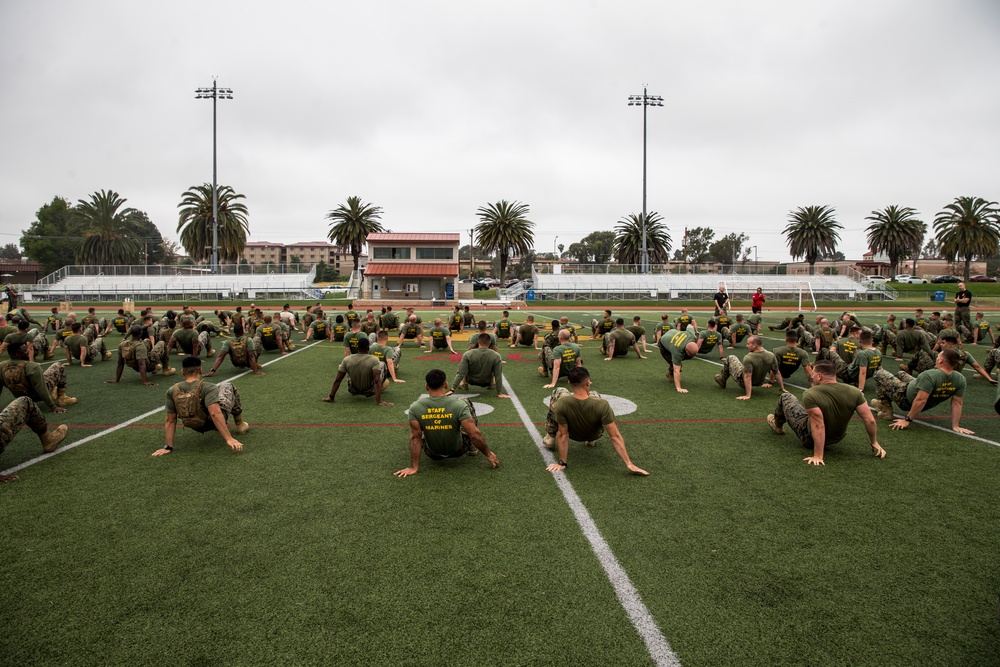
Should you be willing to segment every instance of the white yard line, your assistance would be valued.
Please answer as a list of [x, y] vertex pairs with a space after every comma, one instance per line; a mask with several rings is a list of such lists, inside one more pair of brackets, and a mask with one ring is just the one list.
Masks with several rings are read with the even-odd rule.
[[[0, 474], [7, 475], [13, 474], [32, 465], [109, 434], [165, 410], [165, 406], [161, 406], [111, 427], [63, 446], [50, 453], [43, 454], [6, 470], [0, 471]], [[282, 356], [262, 364], [261, 367], [267, 366], [315, 345], [321, 341], [317, 341], [307, 346], [295, 350], [287, 355]], [[224, 384], [240, 378], [252, 372], [250, 369], [219, 383]]]
[[[619, 601], [636, 630], [644, 642], [655, 664], [666, 666], [679, 666], [681, 663], [657, 625], [655, 620], [642, 601], [641, 597], [625, 571], [618, 561], [564, 472], [556, 472], [552, 475], [612, 585]], [[507, 391], [524, 425], [547, 466], [555, 462], [553, 455], [542, 443], [542, 439], [523, 405], [518, 398], [508, 378]]]
[[[977, 441], [994, 446], [1000, 447], [1000, 442], [991, 440], [978, 436], [958, 433], [949, 428], [942, 427], [926, 421], [915, 419], [912, 423], [922, 426], [946, 432], [961, 437]], [[785, 387], [792, 387], [804, 391], [809, 388], [791, 383], [785, 382]], [[713, 360], [695, 357], [701, 361], [722, 367], [721, 363]], [[894, 415], [898, 418], [902, 418], [902, 415]]]

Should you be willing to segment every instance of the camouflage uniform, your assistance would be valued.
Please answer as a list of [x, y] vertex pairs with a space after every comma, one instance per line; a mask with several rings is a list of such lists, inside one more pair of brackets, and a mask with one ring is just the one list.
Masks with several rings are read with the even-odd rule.
[[[545, 430], [548, 435], [555, 437], [558, 431], [558, 424], [554, 418], [553, 407], [558, 400], [564, 396], [573, 394], [572, 390], [565, 387], [558, 387], [553, 390], [550, 398], [549, 409], [546, 417]], [[601, 395], [596, 391], [590, 389], [589, 394], [591, 398], [601, 398]], [[601, 426], [600, 434], [603, 434], [603, 426]]]
[[887, 405], [892, 402], [899, 406], [901, 410], [908, 411], [912, 405], [907, 396], [907, 384], [915, 378], [904, 371], [900, 371], [894, 375], [885, 369], [880, 369], [873, 375], [876, 386], [876, 395], [878, 400], [882, 401], [883, 405]]
[[804, 447], [812, 449], [814, 445], [809, 424], [808, 413], [797, 398], [793, 394], [785, 392], [779, 398], [774, 413], [775, 425], [780, 428], [787, 423]]
[[988, 353], [983, 366], [987, 374], [991, 374], [993, 369], [1000, 364], [1000, 347], [994, 347]]
[[[56, 394], [58, 389], [66, 390], [67, 382], [64, 363], [55, 363], [50, 365], [42, 375], [51, 400]], [[24, 394], [16, 394], [27, 396], [37, 401], [45, 402], [51, 406], [55, 404], [54, 401], [46, 400], [45, 397], [31, 395], [35, 392]], [[29, 363], [22, 361], [12, 361], [8, 360], [3, 362], [0, 367], [4, 367], [9, 364], [20, 363]]]
[[744, 367], [740, 359], [734, 355], [729, 355], [723, 359], [722, 366], [721, 377], [725, 380], [731, 377], [735, 380], [740, 387], [745, 390], [744, 377]]
[[35, 402], [28, 397], [17, 397], [0, 412], [0, 454], [23, 427], [27, 426], [39, 436], [45, 435], [48, 430], [47, 422]]

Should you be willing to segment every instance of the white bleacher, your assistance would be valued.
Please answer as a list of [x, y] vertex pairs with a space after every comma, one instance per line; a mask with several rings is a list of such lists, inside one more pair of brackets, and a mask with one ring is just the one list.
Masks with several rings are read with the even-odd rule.
[[[188, 295], [194, 297], [201, 295], [205, 298], [234, 298], [241, 295], [248, 296], [275, 294], [291, 294], [312, 288], [313, 272], [267, 273], [252, 273], [244, 266], [241, 274], [234, 271], [214, 274], [179, 267], [172, 272], [170, 267], [155, 267], [161, 275], [142, 275], [141, 270], [147, 267], [114, 267], [114, 276], [103, 273], [64, 271], [57, 273], [31, 288], [33, 299], [54, 301], [93, 298], [128, 298], [133, 296], [146, 298]], [[122, 269], [133, 268], [131, 275]], [[86, 267], [65, 267], [69, 269]]]
[[821, 299], [850, 299], [865, 298], [871, 292], [879, 298], [893, 298], [895, 292], [881, 287], [875, 290], [851, 275], [787, 275], [740, 273], [713, 273], [621, 272], [619, 267], [608, 265], [603, 272], [599, 266], [585, 267], [585, 272], [562, 273], [558, 274], [533, 272], [535, 298], [564, 299], [580, 299], [599, 298], [605, 295], [611, 299], [697, 299], [709, 297], [717, 291], [719, 285], [725, 285], [732, 299], [747, 300], [759, 286], [770, 298], [793, 298], [802, 293], [804, 300]]

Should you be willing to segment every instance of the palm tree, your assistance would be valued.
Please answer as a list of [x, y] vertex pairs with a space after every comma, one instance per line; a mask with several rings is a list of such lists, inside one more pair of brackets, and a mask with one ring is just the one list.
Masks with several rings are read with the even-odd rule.
[[331, 228], [327, 237], [337, 245], [349, 247], [353, 258], [355, 271], [359, 271], [359, 259], [367, 237], [370, 233], [379, 233], [385, 231], [379, 221], [383, 208], [370, 204], [365, 203], [358, 197], [352, 196], [347, 198], [346, 203], [329, 212], [325, 217], [331, 221]]
[[784, 230], [791, 255], [795, 260], [803, 256], [809, 264], [809, 275], [815, 275], [815, 264], [821, 253], [835, 251], [836, 245], [840, 238], [836, 230], [844, 228], [834, 218], [835, 210], [830, 205], [800, 207], [789, 214], [789, 223]]
[[978, 197], [957, 197], [954, 202], [946, 206], [935, 218], [934, 227], [937, 240], [943, 254], [950, 261], [954, 261], [956, 257], [964, 257], [964, 279], [969, 280], [971, 259], [975, 256], [986, 257], [996, 254], [1000, 248], [1000, 211], [996, 202], [990, 202]]
[[890, 205], [881, 210], [874, 210], [865, 218], [873, 223], [867, 227], [867, 239], [870, 250], [874, 253], [884, 252], [889, 258], [892, 276], [898, 274], [899, 262], [921, 242], [923, 236], [922, 221], [916, 218], [917, 213], [913, 208]]
[[[183, 193], [180, 208], [178, 227], [180, 242], [191, 259], [198, 261], [211, 260], [213, 239], [212, 202], [212, 183], [197, 186], [193, 186]], [[219, 185], [217, 190], [219, 263], [237, 263], [242, 255], [245, 248], [249, 231], [247, 206], [238, 200], [245, 199], [244, 195], [236, 193], [232, 187]]]
[[126, 200], [117, 193], [109, 190], [102, 190], [91, 195], [89, 201], [79, 200], [72, 212], [72, 217], [77, 228], [75, 232], [83, 236], [75, 251], [75, 262], [82, 264], [134, 264], [138, 262], [142, 245], [139, 239], [142, 235], [140, 224], [142, 213], [133, 208], [121, 208]]
[[477, 209], [477, 215], [480, 221], [476, 228], [476, 235], [482, 248], [489, 253], [497, 253], [500, 266], [500, 281], [504, 282], [507, 264], [512, 254], [525, 255], [533, 246], [533, 228], [535, 223], [527, 219], [530, 207], [524, 203], [501, 200], [495, 204], [491, 203]]
[[[615, 228], [614, 254], [620, 264], [642, 264], [642, 241], [643, 233], [642, 214], [632, 213], [619, 221]], [[650, 264], [662, 264], [668, 262], [672, 240], [667, 229], [663, 224], [663, 219], [657, 212], [651, 211], [646, 216], [646, 243]]]

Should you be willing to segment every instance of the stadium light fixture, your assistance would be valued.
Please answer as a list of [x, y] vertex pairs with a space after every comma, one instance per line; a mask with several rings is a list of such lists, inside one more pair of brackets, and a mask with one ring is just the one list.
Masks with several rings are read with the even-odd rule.
[[197, 88], [195, 99], [212, 99], [213, 103], [213, 162], [212, 201], [213, 211], [212, 215], [213, 227], [213, 233], [211, 267], [211, 272], [216, 275], [219, 271], [218, 242], [218, 228], [217, 165], [217, 99], [233, 99], [232, 88], [219, 88], [215, 79], [211, 88]]
[[628, 106], [641, 106], [643, 110], [643, 175], [642, 198], [642, 234], [641, 273], [648, 273], [649, 265], [647, 238], [647, 116], [646, 108], [651, 106], [658, 107], [663, 107], [663, 98], [659, 96], [649, 96], [646, 84], [644, 86], [642, 95], [629, 95], [628, 100]]

